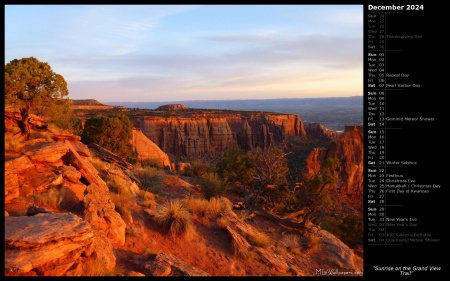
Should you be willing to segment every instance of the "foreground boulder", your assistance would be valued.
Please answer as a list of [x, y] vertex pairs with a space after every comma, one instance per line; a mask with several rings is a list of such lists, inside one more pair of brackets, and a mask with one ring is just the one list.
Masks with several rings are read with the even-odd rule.
[[255, 253], [259, 259], [263, 261], [268, 267], [272, 268], [281, 273], [287, 273], [296, 276], [301, 276], [305, 274], [294, 264], [287, 259], [277, 254], [271, 249], [265, 249], [261, 247], [253, 246], [248, 242], [247, 237], [262, 235], [264, 235], [251, 225], [239, 219], [237, 215], [233, 212], [222, 213], [222, 217], [226, 220], [228, 225], [225, 229], [228, 236], [231, 241], [234, 248], [239, 249], [244, 252], [249, 251]]
[[42, 142], [44, 143], [39, 143], [33, 146], [29, 147], [25, 153], [30, 159], [33, 162], [50, 162], [52, 163], [60, 160], [69, 150], [66, 144], [59, 142]]
[[84, 221], [79, 217], [71, 213], [41, 213], [34, 216], [9, 216], [5, 217], [5, 240], [5, 275], [66, 276], [99, 275], [110, 272], [115, 269], [116, 259], [112, 247], [104, 235], [94, 230], [88, 222]]
[[72, 142], [66, 140], [65, 142], [69, 149], [68, 156], [70, 162], [80, 173], [84, 180], [88, 183], [86, 189], [83, 193], [85, 194], [83, 200], [85, 220], [89, 222], [94, 228], [103, 232], [108, 238], [112, 244], [120, 246], [124, 245], [125, 241], [125, 230], [126, 224], [120, 216], [115, 210], [115, 207], [109, 196], [109, 191], [108, 187], [98, 174], [98, 172], [90, 162], [79, 155]]
[[28, 157], [24, 155], [14, 158], [5, 158], [5, 177], [4, 181], [5, 187], [4, 191], [5, 193], [5, 203], [9, 203], [13, 199], [18, 198], [20, 194], [19, 175], [25, 170], [34, 167]]

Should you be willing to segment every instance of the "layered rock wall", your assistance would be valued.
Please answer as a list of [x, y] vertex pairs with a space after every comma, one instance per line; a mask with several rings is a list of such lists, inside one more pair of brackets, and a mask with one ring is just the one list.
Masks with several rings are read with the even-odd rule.
[[290, 136], [302, 136], [306, 135], [302, 121], [298, 116], [286, 114], [232, 114], [216, 116], [177, 117], [131, 116], [130, 119], [136, 129], [141, 131], [147, 137], [157, 145], [165, 152], [179, 158], [185, 157], [192, 158], [207, 156], [216, 156], [221, 154], [230, 148], [238, 146], [247, 150], [257, 146], [264, 148], [268, 147], [275, 142], [281, 142]]
[[318, 139], [328, 139], [330, 140], [338, 138], [341, 134], [342, 133], [334, 131], [326, 128], [322, 124], [318, 123], [314, 123], [306, 122], [305, 121], [304, 126], [307, 136]]
[[357, 194], [360, 195], [363, 191], [363, 175], [364, 171], [363, 158], [364, 147], [363, 126], [346, 126], [345, 130], [340, 138], [331, 142], [328, 148], [317, 148], [312, 151], [307, 158], [303, 175], [306, 178], [311, 178], [318, 174], [320, 170], [320, 165], [326, 158], [337, 158], [340, 162], [340, 168], [334, 173], [338, 180], [337, 186], [341, 193], [349, 195]]

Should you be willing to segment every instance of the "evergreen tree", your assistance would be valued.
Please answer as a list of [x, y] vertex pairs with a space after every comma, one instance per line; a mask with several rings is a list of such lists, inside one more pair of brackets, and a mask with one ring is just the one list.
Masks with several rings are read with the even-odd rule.
[[137, 154], [131, 142], [132, 140], [132, 135], [133, 125], [127, 116], [123, 114], [118, 114], [111, 116], [104, 116], [98, 115], [89, 119], [85, 123], [83, 132], [81, 135], [82, 142], [87, 144], [94, 143], [124, 158], [131, 163], [135, 163], [137, 159]]
[[28, 58], [14, 59], [5, 65], [5, 104], [14, 106], [18, 108], [22, 118], [19, 124], [22, 134], [29, 139], [30, 132], [29, 117], [30, 113], [43, 113], [55, 108], [63, 106], [68, 106], [68, 99], [63, 99], [68, 96], [67, 84], [64, 77], [54, 72], [48, 63], [39, 61], [33, 57]]

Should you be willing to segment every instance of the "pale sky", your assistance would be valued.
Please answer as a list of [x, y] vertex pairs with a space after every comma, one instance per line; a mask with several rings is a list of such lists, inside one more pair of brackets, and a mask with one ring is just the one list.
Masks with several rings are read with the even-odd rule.
[[14, 59], [33, 57], [50, 65], [55, 72], [62, 75], [68, 84], [70, 99], [96, 99], [102, 102], [146, 102], [200, 100], [296, 98], [363, 96], [363, 5], [355, 5], [141, 5], [5, 5], [5, 64]]

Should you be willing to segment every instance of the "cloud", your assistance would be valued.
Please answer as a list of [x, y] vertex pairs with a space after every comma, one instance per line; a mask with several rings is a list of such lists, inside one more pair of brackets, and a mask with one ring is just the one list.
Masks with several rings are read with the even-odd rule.
[[165, 18], [173, 15], [191, 10], [196, 6], [170, 5], [122, 5], [119, 7], [112, 5], [85, 5], [81, 10], [76, 10], [73, 14], [74, 19], [66, 31], [61, 37], [68, 42], [74, 42], [78, 49], [84, 49], [91, 53], [101, 52], [102, 54], [117, 55], [122, 55], [131, 53], [138, 50], [141, 46], [142, 42], [153, 35], [151, 31], [156, 29], [164, 22]]
[[276, 34], [276, 30], [260, 30], [256, 31], [252, 31], [235, 33], [221, 34], [214, 34], [200, 37], [200, 39], [211, 41], [225, 42], [229, 42], [233, 43], [238, 42], [252, 43], [257, 42], [266, 42], [273, 39]]
[[[82, 5], [63, 9], [57, 14], [58, 24], [53, 24], [53, 28], [43, 29], [44, 21], [39, 21], [32, 28], [26, 29], [15, 38], [11, 32], [5, 43], [7, 57], [29, 54], [49, 63], [54, 71], [64, 76], [68, 82], [71, 98], [102, 97], [105, 101], [138, 100], [153, 101], [158, 99], [177, 100], [183, 99], [228, 98], [239, 98], [244, 94], [262, 98], [271, 94], [290, 96], [311, 93], [321, 94], [340, 93], [345, 86], [357, 96], [362, 91], [363, 57], [362, 8], [345, 9], [340, 7], [305, 7], [293, 6], [287, 10], [282, 6], [276, 6], [276, 11], [246, 7], [252, 14], [233, 6], [222, 7], [214, 6], [205, 7], [174, 5], [142, 5], [106, 6]], [[25, 38], [30, 34], [34, 34], [31, 45]]]
[[[108, 93], [104, 98], [108, 101], [123, 101], [124, 97], [128, 100], [138, 101], [141, 96], [144, 101], [163, 101], [168, 99], [179, 100], [181, 96], [185, 99], [201, 99], [205, 95], [219, 99], [225, 96], [238, 98], [244, 92], [252, 98], [262, 98], [276, 92], [283, 96], [298, 97], [299, 92], [304, 92], [327, 96], [345, 91], [338, 89], [348, 87], [354, 96], [362, 93], [362, 75], [363, 71], [361, 38], [349, 38], [325, 34], [308, 34], [289, 38], [276, 38], [269, 40], [263, 45], [249, 45], [244, 48], [212, 55], [192, 54], [143, 54], [135, 53], [122, 56], [99, 58], [84, 65], [79, 69], [94, 68], [100, 69], [92, 79], [100, 82], [85, 83], [90, 87], [82, 86], [83, 81], [71, 82], [74, 93], [89, 92], [89, 88], [98, 90], [98, 93]], [[120, 69], [116, 75], [102, 74], [102, 69]], [[73, 66], [82, 63], [82, 61], [67, 62]], [[237, 38], [230, 34], [227, 38]], [[330, 46], [339, 46], [331, 49]]]

